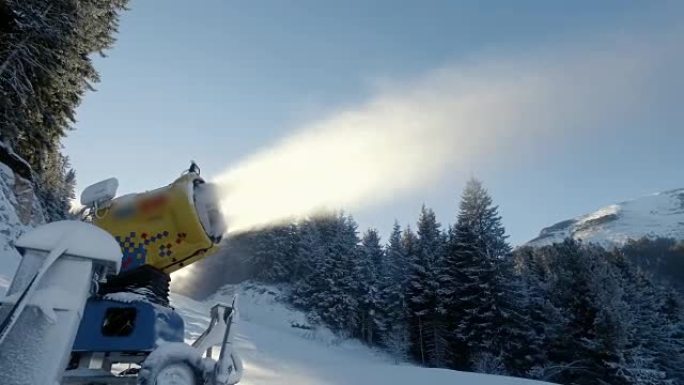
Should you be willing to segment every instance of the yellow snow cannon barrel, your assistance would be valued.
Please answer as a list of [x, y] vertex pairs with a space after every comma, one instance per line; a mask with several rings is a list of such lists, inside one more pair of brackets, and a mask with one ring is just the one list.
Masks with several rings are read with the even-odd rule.
[[121, 246], [123, 256], [121, 268], [122, 273], [147, 265], [169, 274], [202, 258], [216, 251], [217, 246], [226, 230], [225, 222], [221, 214], [215, 186], [204, 181], [199, 175], [198, 170], [195, 166], [168, 186], [143, 193], [126, 195], [113, 199], [102, 206], [94, 210], [93, 223], [112, 234]]

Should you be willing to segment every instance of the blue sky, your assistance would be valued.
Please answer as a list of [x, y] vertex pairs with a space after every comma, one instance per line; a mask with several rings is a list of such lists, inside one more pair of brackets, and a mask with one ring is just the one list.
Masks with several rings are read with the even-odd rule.
[[[65, 141], [65, 149], [77, 171], [79, 188], [113, 175], [120, 179], [120, 192], [143, 191], [168, 183], [194, 158], [211, 178], [306, 126], [368, 102], [386, 84], [404, 84], [443, 68], [476, 68], [482, 63], [516, 60], [515, 69], [535, 74], [535, 57], [566, 57], [583, 64], [583, 57], [611, 52], [612, 46], [628, 46], [625, 62], [651, 55], [650, 46], [662, 46], [656, 50], [663, 57], [648, 66], [639, 87], [626, 87], [629, 108], [611, 110], [595, 120], [569, 119], [561, 135], [550, 135], [500, 156], [479, 154], [476, 161], [459, 163], [432, 182], [383, 199], [370, 206], [350, 208], [362, 227], [375, 226], [385, 235], [396, 217], [402, 224], [413, 222], [423, 202], [435, 209], [442, 223], [454, 222], [460, 189], [471, 174], [483, 179], [499, 207], [514, 244], [533, 238], [540, 228], [611, 203], [662, 190], [684, 186], [684, 130], [682, 56], [676, 43], [684, 40], [677, 22], [684, 14], [684, 6], [674, 1], [576, 1], [570, 2], [510, 1], [278, 1], [240, 2], [209, 0], [195, 3], [176, 1], [157, 2], [134, 0], [122, 18], [117, 44], [106, 56], [95, 60], [103, 81], [96, 85], [97, 92], [88, 93], [78, 111], [76, 128]], [[562, 66], [563, 59], [549, 62]]]

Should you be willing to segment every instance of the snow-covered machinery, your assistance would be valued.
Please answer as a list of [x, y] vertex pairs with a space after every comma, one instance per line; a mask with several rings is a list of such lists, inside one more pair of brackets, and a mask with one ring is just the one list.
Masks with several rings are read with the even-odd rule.
[[242, 374], [242, 364], [232, 346], [236, 308], [235, 300], [229, 305], [220, 304], [212, 308], [209, 328], [193, 345], [184, 344], [184, 321], [168, 303], [169, 274], [212, 253], [226, 230], [214, 187], [200, 177], [198, 167], [193, 163], [188, 171], [168, 186], [148, 192], [115, 197], [118, 183], [112, 178], [88, 187], [83, 194], [80, 202], [88, 208], [88, 222], [66, 221], [44, 225], [27, 234], [16, 243], [23, 257], [6, 298], [0, 301], [0, 384], [53, 384], [226, 385], [238, 383]]
[[70, 357], [71, 348], [81, 320], [83, 309], [90, 294], [93, 280], [108, 274], [116, 274], [119, 270], [121, 253], [117, 244], [108, 233], [89, 224], [73, 221], [63, 221], [44, 225], [23, 236], [15, 243], [22, 256], [22, 260], [6, 296], [0, 304], [0, 384], [57, 384]]

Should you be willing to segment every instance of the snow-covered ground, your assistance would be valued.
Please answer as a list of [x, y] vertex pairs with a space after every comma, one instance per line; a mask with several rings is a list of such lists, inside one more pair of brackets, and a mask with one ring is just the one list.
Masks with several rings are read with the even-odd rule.
[[604, 246], [621, 245], [630, 239], [665, 237], [684, 239], [684, 189], [678, 189], [651, 195], [605, 207], [593, 213], [557, 223], [542, 230], [539, 236], [527, 244], [533, 246], [542, 246], [557, 242], [561, 242], [566, 238], [570, 237], [588, 242], [598, 243]]
[[243, 285], [238, 288], [226, 287], [203, 303], [172, 293], [172, 303], [182, 315], [186, 323], [186, 337], [192, 341], [202, 332], [208, 323], [209, 307], [218, 302], [229, 303], [234, 291], [238, 290], [240, 315], [237, 332], [236, 346], [245, 364], [245, 374], [241, 384], [248, 385], [417, 385], [423, 384], [438, 385], [540, 385], [545, 383], [507, 377], [476, 374], [439, 369], [428, 369], [405, 364], [397, 364], [391, 357], [367, 347], [356, 341], [340, 339], [324, 328], [313, 330], [302, 329], [309, 324], [302, 313], [289, 309], [277, 301], [278, 291], [272, 288], [252, 285]]

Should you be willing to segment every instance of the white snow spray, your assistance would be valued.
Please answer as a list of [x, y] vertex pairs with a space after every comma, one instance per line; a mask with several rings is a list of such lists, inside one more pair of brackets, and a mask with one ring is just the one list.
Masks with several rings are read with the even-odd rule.
[[230, 232], [238, 232], [312, 214], [323, 209], [355, 210], [427, 188], [442, 178], [448, 178], [451, 171], [467, 169], [477, 159], [496, 159], [532, 149], [528, 146], [541, 138], [548, 144], [549, 134], [596, 127], [606, 118], [623, 114], [634, 107], [637, 91], [647, 76], [651, 62], [644, 59], [655, 55], [627, 47], [609, 49], [569, 49], [562, 55], [542, 55], [524, 60], [493, 58], [476, 61], [467, 66], [441, 68], [412, 81], [380, 87], [365, 103], [332, 114], [302, 127], [289, 136], [245, 159], [216, 178], [223, 191], [222, 205], [226, 213]]

